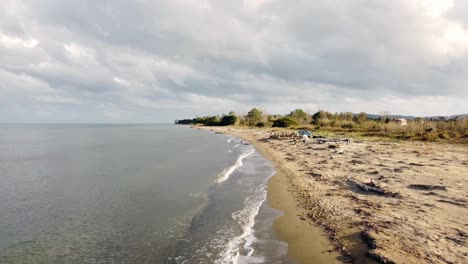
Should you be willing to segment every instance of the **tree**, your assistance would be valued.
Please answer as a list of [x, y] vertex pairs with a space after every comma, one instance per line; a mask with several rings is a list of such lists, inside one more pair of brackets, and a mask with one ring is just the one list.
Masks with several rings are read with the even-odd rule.
[[316, 125], [318, 125], [319, 124], [321, 119], [331, 119], [332, 115], [333, 116], [330, 112], [323, 111], [319, 111], [312, 115], [312, 123]]
[[381, 121], [385, 123], [389, 123], [389, 122], [391, 118], [391, 113], [388, 111], [384, 111], [380, 113], [380, 121]]
[[295, 125], [297, 125], [297, 122], [293, 119], [289, 117], [284, 117], [273, 121], [273, 127], [289, 127]]
[[238, 120], [237, 116], [233, 115], [229, 114], [231, 115], [227, 115], [223, 116], [220, 122], [220, 125], [223, 126], [234, 125], [237, 121]]
[[255, 108], [252, 108], [247, 114], [245, 118], [246, 120], [246, 124], [249, 126], [254, 126], [258, 123], [262, 121], [262, 113], [259, 109]]
[[351, 121], [353, 120], [353, 113], [351, 112], [347, 112], [343, 113], [340, 113], [340, 117], [342, 120]]
[[293, 111], [287, 116], [294, 120], [298, 123], [302, 124], [306, 123], [308, 118], [308, 114], [301, 109], [297, 109]]
[[363, 124], [368, 118], [367, 119], [367, 114], [364, 112], [363, 112], [359, 113], [359, 114], [355, 116], [354, 121], [359, 124]]
[[210, 116], [212, 117], [208, 117], [206, 121], [205, 125], [212, 126], [218, 126], [220, 124], [220, 120], [219, 116]]

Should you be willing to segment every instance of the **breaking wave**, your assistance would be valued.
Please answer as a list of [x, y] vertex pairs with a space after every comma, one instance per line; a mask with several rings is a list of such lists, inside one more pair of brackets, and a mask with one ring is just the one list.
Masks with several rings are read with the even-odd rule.
[[255, 218], [258, 214], [261, 206], [266, 199], [266, 195], [267, 193], [265, 184], [257, 191], [261, 191], [259, 196], [258, 194], [247, 197], [244, 203], [244, 208], [232, 214], [232, 218], [239, 224], [242, 230], [242, 234], [233, 238], [228, 244], [224, 251], [222, 252], [220, 258], [214, 263], [235, 263], [233, 264], [242, 263], [263, 263], [263, 258], [259, 257], [251, 257], [255, 249], [251, 246], [257, 239], [254, 234]]
[[241, 154], [240, 154], [235, 163], [231, 166], [227, 168], [221, 173], [218, 176], [216, 180], [217, 183], [219, 183], [223, 182], [228, 179], [229, 179], [230, 175], [238, 168], [243, 165], [243, 159], [253, 154], [256, 151], [252, 148], [250, 148], [244, 152]]

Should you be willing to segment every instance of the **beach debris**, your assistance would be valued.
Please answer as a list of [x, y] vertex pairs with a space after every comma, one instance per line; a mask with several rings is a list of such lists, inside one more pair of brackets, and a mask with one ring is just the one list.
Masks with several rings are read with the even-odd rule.
[[331, 143], [328, 147], [328, 148], [333, 149], [337, 148], [339, 146], [332, 144]]
[[468, 237], [468, 233], [464, 231], [457, 228], [455, 228], [457, 235], [461, 237]]
[[344, 150], [342, 149], [338, 149], [340, 150], [336, 150], [335, 153], [338, 154], [343, 154], [344, 152]]
[[468, 234], [464, 231], [457, 228], [455, 229], [456, 233], [456, 237], [447, 236], [446, 238], [453, 241], [458, 244], [461, 245], [466, 245], [467, 240], [468, 236]]
[[345, 143], [349, 144], [351, 141], [351, 140], [346, 138], [344, 139], [333, 139], [322, 137], [316, 137], [314, 135], [314, 138], [316, 138], [316, 143], [320, 144], [329, 143]]
[[419, 184], [411, 184], [407, 186], [409, 188], [419, 190], [442, 190], [446, 191], [448, 189], [445, 186], [439, 185], [420, 184]]
[[304, 137], [305, 136], [309, 138], [312, 136], [312, 132], [311, 132], [308, 130], [307, 130], [302, 129], [298, 131], [298, 134], [300, 137]]
[[314, 177], [319, 177], [324, 176], [320, 173], [311, 172], [308, 174]]
[[463, 207], [467, 207], [467, 201], [462, 199], [456, 199], [455, 201], [442, 199], [441, 199], [436, 200], [439, 202], [446, 203], [454, 205]]
[[323, 144], [327, 142], [328, 142], [326, 138], [318, 138], [316, 141], [317, 144]]
[[354, 183], [357, 187], [366, 191], [376, 192], [377, 193], [384, 194], [388, 193], [383, 189], [378, 187], [372, 182], [372, 178], [371, 181], [367, 184], [365, 184], [351, 178], [346, 179], [350, 182]]
[[299, 136], [295, 133], [293, 132], [287, 133], [289, 132], [282, 132], [274, 133], [276, 132], [271, 132], [269, 136], [270, 139], [275, 139], [280, 140], [287, 139], [296, 138]]
[[414, 166], [421, 166], [419, 167], [426, 166], [424, 164], [416, 163], [409, 163], [409, 165]]

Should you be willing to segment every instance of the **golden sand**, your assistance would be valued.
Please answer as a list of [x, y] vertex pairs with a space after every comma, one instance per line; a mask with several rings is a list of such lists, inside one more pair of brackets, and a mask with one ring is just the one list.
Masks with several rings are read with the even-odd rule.
[[[274, 222], [274, 228], [280, 238], [288, 243], [288, 254], [301, 263], [332, 263], [352, 259], [358, 263], [371, 263], [375, 261], [386, 261], [390, 263], [464, 263], [468, 257], [467, 241], [468, 211], [468, 147], [464, 145], [412, 142], [392, 142], [363, 140], [337, 144], [342, 153], [323, 144], [297, 142], [291, 139], [281, 140], [268, 139], [268, 130], [218, 127], [209, 129], [239, 137], [253, 144], [264, 156], [272, 161], [277, 171], [276, 175], [270, 179], [268, 201], [271, 206], [286, 213]], [[349, 179], [364, 183], [372, 181], [389, 193], [383, 195], [361, 190]]]

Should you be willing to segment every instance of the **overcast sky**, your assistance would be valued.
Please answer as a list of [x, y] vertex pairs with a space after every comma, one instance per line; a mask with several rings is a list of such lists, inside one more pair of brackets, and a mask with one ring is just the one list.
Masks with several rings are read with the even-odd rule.
[[253, 107], [259, 107], [269, 113], [287, 113], [297, 107], [313, 113], [320, 109], [335, 112], [343, 111], [421, 115], [446, 115], [468, 113], [468, 0], [322, 0], [127, 0], [1, 0], [0, 6], [0, 122], [165, 122], [196, 115], [227, 113], [232, 110], [243, 114]]

